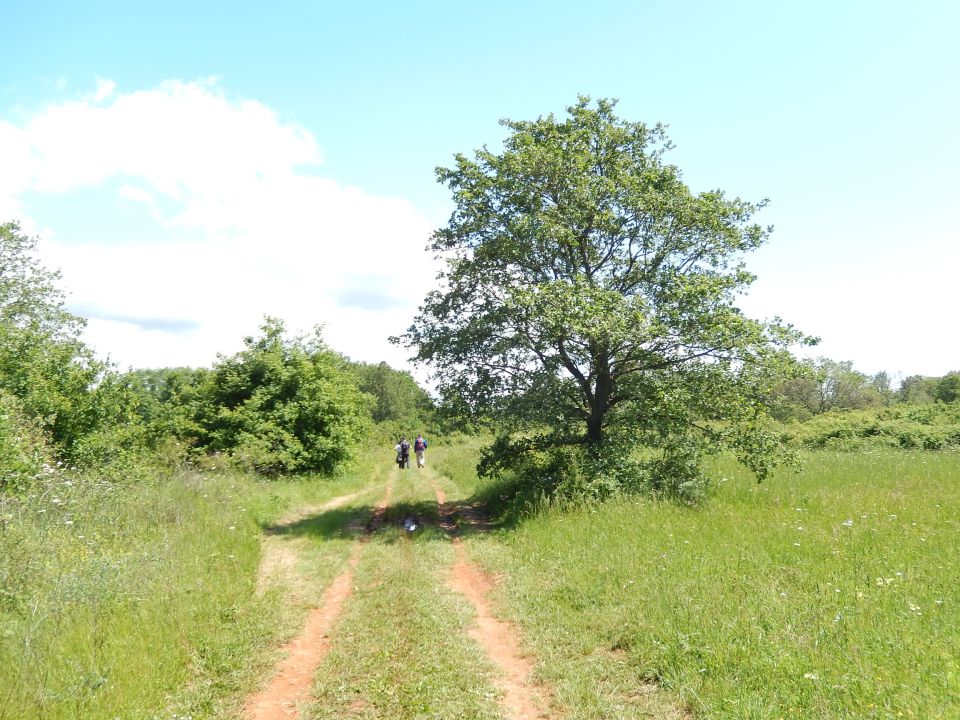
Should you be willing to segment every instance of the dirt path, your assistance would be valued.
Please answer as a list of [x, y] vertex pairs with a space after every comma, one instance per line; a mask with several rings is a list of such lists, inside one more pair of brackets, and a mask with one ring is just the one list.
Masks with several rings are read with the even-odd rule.
[[468, 559], [466, 551], [456, 532], [453, 509], [448, 503], [444, 492], [435, 486], [435, 492], [440, 514], [441, 525], [451, 536], [457, 558], [452, 569], [450, 585], [469, 600], [474, 607], [476, 615], [476, 626], [469, 631], [470, 636], [483, 647], [489, 658], [501, 672], [500, 686], [503, 691], [501, 705], [506, 717], [512, 720], [532, 720], [546, 717], [547, 700], [545, 691], [532, 683], [531, 676], [534, 662], [523, 651], [517, 640], [518, 632], [514, 626], [497, 618], [493, 615], [488, 596], [494, 585], [493, 580]]
[[[341, 614], [344, 604], [352, 593], [354, 574], [362, 553], [363, 541], [379, 525], [392, 495], [394, 476], [390, 476], [384, 498], [376, 505], [365, 536], [354, 546], [345, 570], [337, 576], [324, 593], [319, 606], [311, 610], [302, 632], [285, 646], [285, 658], [280, 663], [272, 680], [259, 692], [249, 697], [245, 705], [244, 716], [250, 720], [294, 720], [300, 716], [299, 704], [308, 698], [315, 672], [330, 649], [329, 633]], [[267, 546], [261, 566], [261, 578], [275, 577], [277, 573], [291, 571], [297, 561], [295, 551], [283, 545], [279, 538], [270, 538], [274, 541]], [[289, 524], [307, 516], [343, 506], [361, 493], [337, 497], [319, 507], [302, 509], [284, 519], [281, 524]], [[296, 584], [292, 592], [297, 593]]]

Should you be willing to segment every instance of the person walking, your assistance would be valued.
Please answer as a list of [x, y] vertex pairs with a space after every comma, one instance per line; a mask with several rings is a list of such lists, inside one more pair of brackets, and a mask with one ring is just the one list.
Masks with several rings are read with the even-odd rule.
[[418, 434], [413, 446], [417, 461], [417, 465], [418, 469], [422, 469], [425, 464], [425, 451], [427, 447], [427, 441], [423, 438], [422, 434]]
[[400, 469], [404, 469], [409, 468], [409, 461], [410, 443], [402, 436], [396, 448], [397, 454], [397, 461]]

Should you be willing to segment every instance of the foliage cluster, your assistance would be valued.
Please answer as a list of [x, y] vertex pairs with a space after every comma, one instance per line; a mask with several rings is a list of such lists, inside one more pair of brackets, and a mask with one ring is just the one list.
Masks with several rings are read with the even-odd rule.
[[524, 494], [551, 502], [606, 500], [624, 494], [641, 493], [656, 497], [673, 499], [686, 504], [697, 504], [707, 496], [708, 484], [701, 466], [701, 447], [695, 443], [672, 443], [659, 448], [621, 445], [608, 442], [599, 448], [591, 449], [577, 443], [559, 445], [544, 441], [541, 435], [519, 439], [500, 436], [482, 452], [477, 469], [482, 477], [507, 479], [523, 488]]
[[[126, 426], [132, 409], [128, 397], [113, 379], [108, 367], [95, 359], [91, 351], [78, 339], [85, 323], [65, 310], [63, 293], [57, 286], [59, 275], [44, 269], [34, 257], [36, 241], [22, 233], [18, 225], [11, 222], [0, 226], [0, 392], [2, 396], [6, 426], [19, 428], [14, 434], [31, 447], [38, 447], [35, 430], [39, 428], [62, 461], [72, 463], [102, 459], [111, 443], [121, 448], [141, 439], [127, 428], [114, 438], [115, 428]], [[23, 466], [18, 471], [11, 465], [0, 478], [0, 488], [23, 480]]]
[[889, 407], [846, 411], [835, 411], [816, 416], [804, 422], [786, 425], [782, 435], [787, 441], [808, 448], [859, 450], [875, 447], [894, 447], [908, 449], [943, 450], [960, 447], [960, 402], [917, 405], [900, 404]]
[[950, 403], [960, 398], [960, 372], [950, 372], [941, 377], [910, 376], [902, 380], [899, 389], [892, 389], [890, 377], [885, 371], [869, 376], [854, 369], [851, 362], [820, 357], [799, 362], [792, 376], [782, 379], [774, 388], [767, 401], [775, 418], [784, 421], [804, 421], [821, 414], [839, 410], [856, 410], [885, 407], [900, 404], [920, 405], [938, 402]]
[[268, 319], [259, 338], [245, 337], [245, 349], [231, 358], [220, 358], [210, 374], [199, 416], [201, 446], [215, 452], [229, 452], [244, 465], [264, 473], [316, 471], [330, 473], [351, 457], [367, 431], [368, 397], [361, 393], [345, 366], [341, 357], [324, 346], [318, 332], [310, 339], [285, 339], [283, 324], [276, 319]]
[[435, 434], [439, 417], [434, 400], [416, 381], [410, 373], [392, 368], [385, 362], [374, 364], [358, 362], [348, 364], [349, 370], [355, 375], [360, 390], [372, 398], [371, 420], [375, 423], [374, 441], [392, 444], [401, 436], [413, 437], [418, 432]]

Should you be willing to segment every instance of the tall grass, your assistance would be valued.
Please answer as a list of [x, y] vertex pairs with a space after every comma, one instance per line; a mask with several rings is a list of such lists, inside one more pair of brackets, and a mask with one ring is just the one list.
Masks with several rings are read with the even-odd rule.
[[127, 483], [51, 471], [25, 495], [0, 501], [0, 719], [235, 717], [245, 691], [272, 657], [262, 651], [291, 626], [277, 593], [255, 593], [262, 527], [289, 505], [332, 495], [360, 482], [361, 472], [334, 482], [281, 481], [266, 484], [240, 474], [199, 472], [146, 472]]
[[[539, 670], [569, 698], [584, 694], [585, 675], [614, 673], [625, 697], [651, 680], [678, 696], [700, 718], [960, 718], [960, 455], [878, 450], [872, 453], [809, 453], [801, 474], [782, 473], [760, 486], [731, 463], [719, 462], [711, 471], [716, 487], [713, 500], [696, 509], [639, 498], [549, 511], [528, 518], [512, 532], [470, 539], [474, 551], [492, 571], [506, 574], [500, 595], [543, 659]], [[602, 717], [611, 700], [577, 701], [573, 717]], [[463, 473], [469, 464], [464, 456], [439, 459], [446, 470]]]

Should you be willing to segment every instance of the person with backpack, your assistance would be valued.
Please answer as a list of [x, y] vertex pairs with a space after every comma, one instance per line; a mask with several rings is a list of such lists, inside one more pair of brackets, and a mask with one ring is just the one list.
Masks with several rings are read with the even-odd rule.
[[422, 434], [418, 434], [413, 446], [417, 461], [417, 465], [418, 469], [422, 469], [425, 464], [425, 451], [427, 447], [427, 441], [423, 438]]
[[403, 435], [395, 448], [397, 455], [397, 462], [400, 469], [404, 469], [409, 468], [409, 457], [410, 445]]

